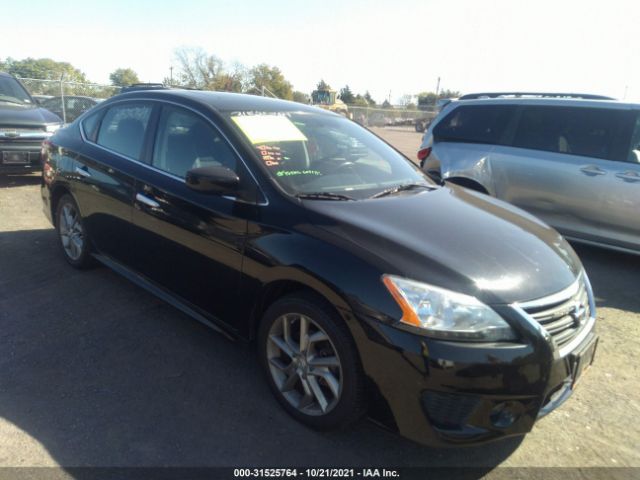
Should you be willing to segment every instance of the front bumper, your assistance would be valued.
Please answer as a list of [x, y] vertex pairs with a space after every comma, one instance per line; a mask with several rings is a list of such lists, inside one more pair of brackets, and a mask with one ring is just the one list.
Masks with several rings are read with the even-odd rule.
[[[374, 343], [370, 331], [368, 344], [361, 349], [363, 367], [369, 378], [372, 394], [371, 414], [374, 419], [414, 441], [433, 446], [473, 445], [529, 432], [537, 420], [562, 404], [573, 393], [576, 364], [573, 353], [562, 356], [543, 338], [524, 344], [481, 344], [446, 342], [423, 337], [377, 322]], [[598, 342], [591, 323], [589, 332], [574, 350], [580, 352]]]
[[45, 137], [41, 139], [36, 139], [27, 141], [15, 142], [0, 142], [0, 173], [26, 173], [41, 170], [42, 166], [41, 157], [41, 144]]

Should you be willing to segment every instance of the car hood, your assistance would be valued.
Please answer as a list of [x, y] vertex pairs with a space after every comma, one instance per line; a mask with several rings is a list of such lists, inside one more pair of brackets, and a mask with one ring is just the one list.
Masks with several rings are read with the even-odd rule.
[[325, 218], [313, 223], [358, 246], [363, 255], [374, 259], [384, 271], [475, 296], [489, 304], [510, 303], [535, 299], [560, 291], [573, 283], [583, 267], [570, 246], [556, 231], [528, 213], [503, 202], [479, 193], [453, 186], [418, 193], [414, 192], [383, 198], [360, 201], [305, 201], [306, 207]]
[[40, 127], [45, 124], [58, 123], [62, 123], [62, 120], [56, 115], [44, 108], [33, 105], [25, 106], [0, 103], [0, 126], [9, 127]]

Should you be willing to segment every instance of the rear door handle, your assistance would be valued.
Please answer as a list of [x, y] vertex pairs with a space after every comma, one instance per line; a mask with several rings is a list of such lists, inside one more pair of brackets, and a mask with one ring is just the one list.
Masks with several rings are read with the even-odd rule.
[[608, 172], [599, 168], [598, 166], [594, 165], [586, 165], [588, 166], [581, 167], [580, 170], [587, 175], [592, 176], [600, 175], [604, 175]]
[[636, 182], [640, 182], [640, 176], [638, 173], [630, 171], [629, 171], [621, 173], [617, 173], [615, 176], [626, 181]]
[[140, 193], [136, 193], [136, 200], [141, 203], [152, 208], [159, 208], [160, 204], [156, 201]]
[[91, 177], [91, 174], [86, 166], [80, 167], [76, 166], [74, 172], [83, 177], [87, 178]]

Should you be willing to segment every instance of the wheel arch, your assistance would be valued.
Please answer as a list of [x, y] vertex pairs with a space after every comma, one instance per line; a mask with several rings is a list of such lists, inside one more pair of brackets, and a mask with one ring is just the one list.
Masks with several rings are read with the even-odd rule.
[[259, 326], [264, 314], [270, 306], [280, 299], [295, 293], [304, 293], [312, 295], [316, 297], [335, 313], [341, 320], [348, 324], [348, 319], [353, 317], [349, 315], [345, 316], [343, 312], [351, 310], [348, 304], [339, 294], [317, 280], [313, 282], [304, 281], [301, 279], [280, 278], [272, 280], [264, 285], [260, 290], [251, 313], [249, 335], [249, 340], [255, 340]]
[[[57, 222], [56, 213], [58, 203], [61, 198], [66, 194], [70, 195], [73, 198], [77, 205], [78, 203], [75, 197], [71, 191], [68, 185], [64, 184], [57, 184], [52, 187], [51, 192], [51, 202], [50, 200], [51, 216], [52, 222], [55, 227]], [[80, 208], [78, 205], [78, 209]]]

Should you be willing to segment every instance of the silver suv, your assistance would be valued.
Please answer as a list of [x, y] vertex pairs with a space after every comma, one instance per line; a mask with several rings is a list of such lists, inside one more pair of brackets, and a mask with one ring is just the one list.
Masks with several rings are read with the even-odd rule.
[[560, 94], [475, 94], [462, 97], [446, 106], [426, 131], [418, 155], [423, 169], [431, 176], [477, 190], [507, 201], [532, 213], [554, 227], [569, 239], [640, 254], [640, 105], [621, 102], [599, 96]]

